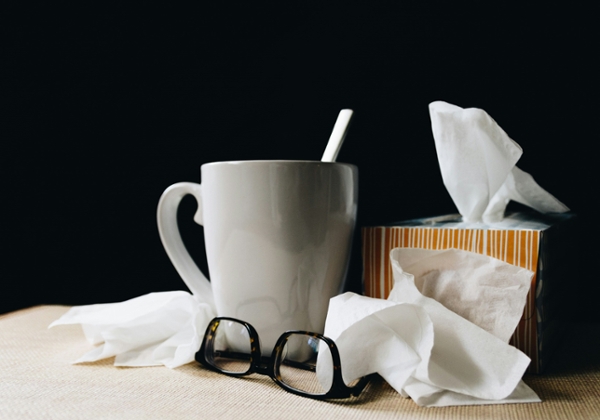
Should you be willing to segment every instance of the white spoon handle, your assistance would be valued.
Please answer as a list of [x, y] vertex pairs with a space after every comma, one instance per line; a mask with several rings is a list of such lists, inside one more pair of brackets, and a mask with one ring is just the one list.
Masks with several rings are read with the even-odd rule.
[[342, 109], [339, 114], [328, 142], [323, 155], [321, 161], [326, 162], [335, 162], [338, 154], [344, 141], [353, 112], [351, 109]]

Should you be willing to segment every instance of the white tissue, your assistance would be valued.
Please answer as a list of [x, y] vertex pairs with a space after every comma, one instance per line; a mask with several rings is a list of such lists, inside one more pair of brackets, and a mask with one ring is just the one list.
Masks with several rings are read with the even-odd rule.
[[538, 185], [530, 175], [515, 166], [523, 152], [520, 146], [508, 136], [492, 118], [483, 110], [475, 108], [464, 109], [442, 101], [436, 101], [429, 105], [433, 135], [443, 180], [446, 187], [459, 212], [465, 221], [476, 222], [483, 221], [488, 223], [502, 220], [506, 206], [511, 199], [543, 213], [569, 211], [566, 206]]
[[115, 356], [114, 366], [151, 366], [162, 365], [172, 368], [191, 362], [199, 348], [206, 328], [211, 319], [215, 316], [209, 303], [199, 301], [189, 293], [182, 291], [173, 291], [148, 294], [118, 303], [99, 304], [73, 307], [59, 319], [50, 324], [49, 328], [59, 325], [81, 324], [85, 335], [90, 343], [97, 346], [73, 363], [91, 362]]
[[415, 248], [403, 248], [393, 253], [394, 263], [406, 273], [413, 274], [415, 286], [421, 294], [437, 301], [452, 311], [506, 342], [510, 340], [522, 316], [528, 293], [530, 289], [533, 272], [529, 270], [480, 254], [456, 249], [434, 250]]
[[[348, 293], [335, 297], [331, 300], [324, 334], [333, 339], [339, 348], [344, 380], [348, 383], [359, 377], [376, 372], [403, 396], [408, 396], [421, 406], [435, 406], [521, 402], [540, 402], [539, 397], [520, 380], [531, 360], [527, 356], [507, 343], [509, 335], [507, 331], [514, 328], [523, 311], [526, 293], [533, 273], [488, 257], [488, 264], [483, 264], [479, 254], [456, 250], [435, 251], [396, 248], [391, 254], [395, 285], [387, 300], [371, 298]], [[471, 301], [476, 300], [464, 314], [467, 319], [446, 308], [461, 300]], [[329, 366], [319, 360], [318, 373], [323, 380], [327, 380]], [[478, 296], [463, 291], [467, 282], [473, 282], [477, 285], [467, 289], [485, 289]], [[415, 283], [434, 293], [442, 302], [426, 296], [419, 290]], [[418, 277], [405, 271], [399, 261], [406, 262], [419, 273]], [[478, 270], [463, 270], [465, 264], [479, 266]], [[493, 313], [497, 320], [491, 323], [487, 313]], [[498, 336], [486, 331], [482, 327], [493, 330]], [[486, 289], [498, 288], [493, 294]], [[472, 322], [481, 322], [481, 327]]]

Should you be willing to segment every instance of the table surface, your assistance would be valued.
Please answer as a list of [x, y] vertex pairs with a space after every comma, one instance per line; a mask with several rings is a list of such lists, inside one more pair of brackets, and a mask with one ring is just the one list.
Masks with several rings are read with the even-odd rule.
[[526, 375], [524, 381], [540, 395], [543, 403], [427, 408], [418, 407], [412, 400], [403, 398], [381, 379], [372, 382], [358, 398], [333, 402], [311, 400], [286, 392], [265, 376], [255, 375], [241, 379], [210, 372], [193, 363], [174, 369], [163, 367], [125, 368], [112, 366], [113, 359], [78, 365], [70, 363], [91, 348], [79, 326], [63, 326], [47, 329], [48, 325], [63, 314], [69, 307], [48, 305], [29, 308], [0, 316], [0, 419], [8, 419], [159, 419], [201, 419], [205, 418], [274, 419], [340, 418], [347, 419], [522, 419], [600, 419], [600, 324], [573, 324], [563, 342], [548, 373], [543, 375]]

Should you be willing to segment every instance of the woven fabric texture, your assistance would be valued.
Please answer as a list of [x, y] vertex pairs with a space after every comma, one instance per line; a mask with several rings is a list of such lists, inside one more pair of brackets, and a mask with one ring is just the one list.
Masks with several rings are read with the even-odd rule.
[[360, 397], [338, 402], [315, 401], [286, 392], [265, 376], [255, 375], [242, 379], [229, 377], [208, 371], [193, 363], [172, 370], [164, 367], [130, 368], [113, 367], [111, 359], [89, 364], [71, 365], [72, 361], [90, 349], [79, 326], [63, 326], [47, 329], [48, 325], [69, 309], [64, 306], [39, 306], [0, 316], [0, 419], [7, 419], [151, 419], [305, 419], [309, 418], [336, 419], [545, 419], [600, 419], [600, 324], [580, 324], [570, 329], [570, 338], [564, 342], [563, 351], [557, 354], [555, 366], [548, 374], [541, 376], [527, 375], [524, 381], [535, 390], [544, 402], [536, 404], [515, 404], [434, 408], [420, 408], [412, 400], [403, 398], [381, 379], [372, 382]]

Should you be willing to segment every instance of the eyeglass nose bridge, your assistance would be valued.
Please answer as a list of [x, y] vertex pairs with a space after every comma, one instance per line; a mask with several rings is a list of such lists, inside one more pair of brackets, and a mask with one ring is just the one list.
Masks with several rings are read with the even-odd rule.
[[261, 357], [255, 365], [254, 368], [254, 372], [259, 374], [268, 376], [273, 377], [273, 366], [272, 362], [270, 358], [262, 357]]

